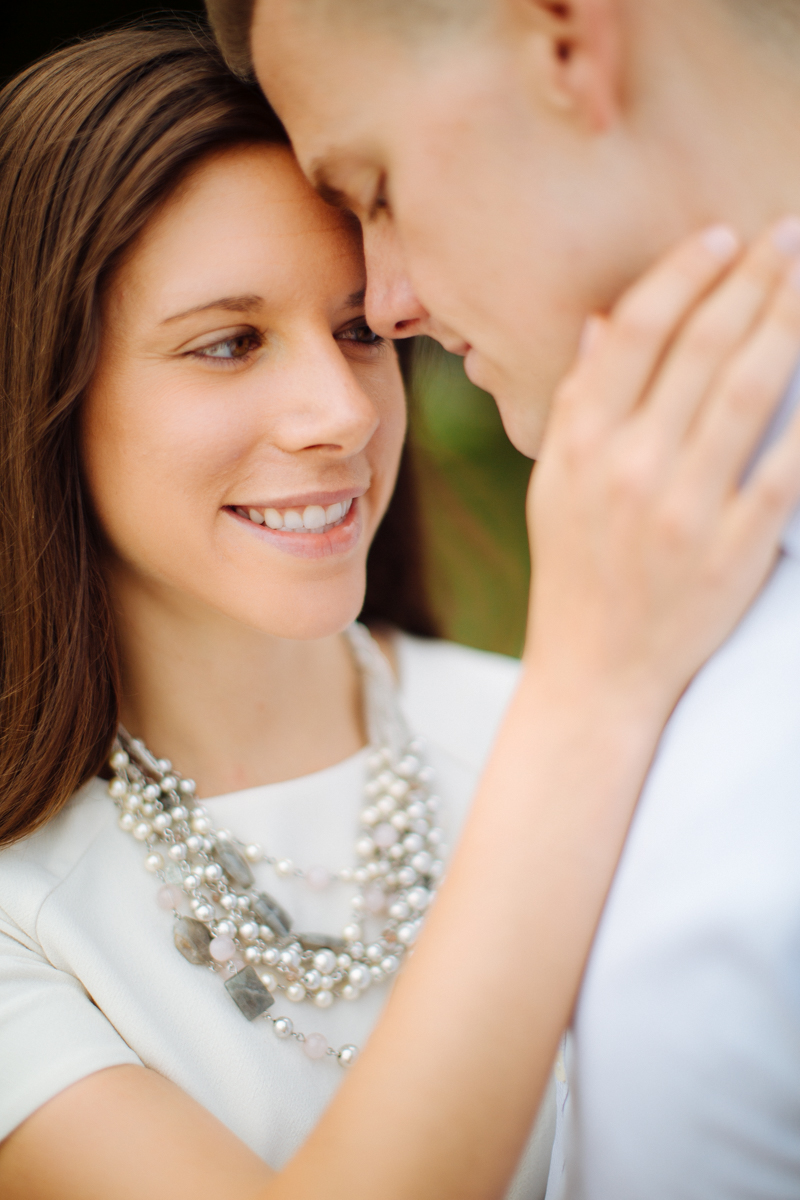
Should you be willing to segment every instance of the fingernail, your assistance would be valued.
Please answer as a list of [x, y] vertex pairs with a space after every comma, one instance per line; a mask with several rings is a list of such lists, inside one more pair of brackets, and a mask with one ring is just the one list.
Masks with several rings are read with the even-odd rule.
[[787, 256], [792, 257], [800, 253], [800, 218], [791, 216], [782, 220], [774, 229], [772, 233], [773, 242], [779, 251]]
[[738, 236], [734, 230], [728, 225], [720, 224], [708, 228], [702, 236], [703, 242], [708, 250], [721, 260], [727, 260], [733, 257], [738, 250], [740, 244]]

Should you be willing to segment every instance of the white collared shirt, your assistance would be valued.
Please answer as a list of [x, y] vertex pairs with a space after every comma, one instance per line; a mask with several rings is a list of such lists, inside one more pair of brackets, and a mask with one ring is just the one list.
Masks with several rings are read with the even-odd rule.
[[[574, 1058], [569, 1065], [573, 1105], [566, 1192], [571, 1200], [780, 1200], [800, 1197], [800, 516], [795, 516], [784, 538], [784, 553], [770, 581], [735, 633], [700, 673], [680, 703], [661, 741], [596, 939], [576, 1012]], [[798, 383], [791, 388], [769, 438], [786, 423], [800, 395]]]

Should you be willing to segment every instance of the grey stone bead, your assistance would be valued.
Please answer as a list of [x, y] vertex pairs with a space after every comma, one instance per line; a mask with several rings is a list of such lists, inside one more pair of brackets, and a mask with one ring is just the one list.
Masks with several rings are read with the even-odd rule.
[[244, 889], [251, 887], [255, 881], [249, 865], [243, 856], [232, 846], [225, 844], [214, 847], [213, 856], [228, 878], [235, 886]]
[[308, 933], [296, 934], [304, 950], [316, 952], [323, 949], [331, 949], [336, 956], [347, 951], [347, 944], [342, 939], [326, 934]]
[[210, 962], [209, 946], [211, 939], [211, 934], [204, 924], [197, 920], [191, 918], [181, 917], [174, 921], [174, 943], [182, 955], [191, 963], [195, 965], [204, 965]]
[[259, 924], [267, 925], [279, 939], [289, 935], [291, 927], [291, 919], [289, 915], [274, 898], [265, 893], [257, 893], [251, 897], [250, 910], [255, 917]]
[[258, 977], [252, 966], [247, 966], [226, 981], [224, 986], [245, 1017], [251, 1021], [268, 1010], [274, 1002], [274, 998]]

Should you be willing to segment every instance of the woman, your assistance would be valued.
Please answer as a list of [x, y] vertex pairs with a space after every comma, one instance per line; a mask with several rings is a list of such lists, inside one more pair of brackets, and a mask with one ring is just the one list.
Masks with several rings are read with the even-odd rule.
[[[525, 666], [374, 628], [401, 684], [366, 631], [349, 627], [362, 606], [367, 552], [390, 502], [405, 434], [403, 394], [394, 352], [365, 325], [360, 241], [346, 217], [319, 202], [300, 177], [278, 124], [255, 91], [233, 79], [198, 32], [166, 27], [123, 31], [57, 53], [11, 82], [0, 101], [4, 313], [2, 693], [0, 911], [0, 1060], [3, 1070], [0, 1181], [4, 1197], [170, 1197], [190, 1190], [223, 1196], [487, 1197], [502, 1194], [530, 1137], [513, 1196], [543, 1196], [553, 1130], [552, 1098], [531, 1130], [638, 791], [663, 724], [687, 680], [737, 620], [770, 568], [782, 522], [799, 495], [800, 438], [795, 428], [742, 491], [735, 485], [781, 391], [761, 398], [722, 446], [707, 432], [706, 414], [734, 413], [740, 354], [763, 355], [764, 330], [789, 330], [785, 376], [800, 350], [800, 301], [785, 240], [768, 233], [737, 265], [734, 238], [719, 229], [690, 241], [638, 287], [591, 343], [560, 398], [531, 506], [538, 570]], [[406, 476], [373, 549], [370, 617], [430, 633], [419, 581], [413, 497]], [[443, 871], [442, 825], [456, 835], [503, 712], [509, 710], [434, 910], [419, 933]], [[693, 347], [711, 319], [729, 335], [716, 340], [702, 378]], [[635, 483], [619, 448], [635, 444], [648, 481]], [[647, 339], [629, 337], [638, 319], [650, 313]], [[691, 526], [676, 519], [678, 499], [696, 514]], [[401, 970], [384, 1013], [386, 983]], [[675, 426], [676, 396], [687, 428]]]

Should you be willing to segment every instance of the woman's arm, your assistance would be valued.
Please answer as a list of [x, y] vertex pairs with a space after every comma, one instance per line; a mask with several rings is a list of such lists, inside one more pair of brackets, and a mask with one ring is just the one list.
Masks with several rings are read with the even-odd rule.
[[775, 559], [781, 527], [800, 496], [800, 425], [796, 421], [742, 489], [738, 483], [800, 353], [800, 292], [774, 233], [767, 234], [729, 274], [733, 249], [719, 233], [685, 243], [633, 289], [601, 328], [558, 396], [531, 496], [531, 526], [537, 567], [524, 669], [449, 873], [418, 943], [365, 1050], [312, 1135], [283, 1171], [272, 1176], [246, 1149], [176, 1089], [139, 1068], [116, 1068], [89, 1078], [43, 1106], [0, 1149], [0, 1192], [10, 1200], [174, 1200], [176, 1194], [212, 1191], [225, 1200], [307, 1200], [356, 1194], [390, 1200], [486, 1200], [503, 1195], [539, 1103], [561, 1033], [569, 1019], [588, 951], [642, 783], [663, 725], [689, 678], [727, 635], [758, 591]]

